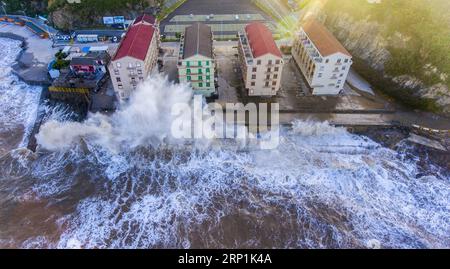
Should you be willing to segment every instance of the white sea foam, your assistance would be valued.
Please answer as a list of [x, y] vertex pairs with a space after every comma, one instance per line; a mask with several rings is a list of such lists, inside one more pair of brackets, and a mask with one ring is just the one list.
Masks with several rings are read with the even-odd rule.
[[0, 38], [0, 62], [0, 132], [13, 131], [20, 130], [24, 133], [22, 141], [18, 146], [22, 147], [26, 145], [28, 136], [33, 126], [36, 117], [38, 106], [38, 102], [42, 88], [35, 86], [30, 86], [19, 80], [16, 76], [12, 74], [12, 69], [11, 67], [20, 51], [20, 42], [4, 38]]
[[137, 91], [131, 97], [130, 104], [123, 107], [111, 116], [106, 116], [99, 113], [90, 115], [86, 121], [82, 123], [72, 122], [62, 122], [55, 120], [51, 120], [43, 124], [37, 138], [38, 143], [46, 149], [51, 150], [56, 150], [69, 147], [74, 143], [78, 142], [81, 138], [85, 138], [97, 144], [114, 151], [120, 150], [121, 147], [132, 148], [146, 144], [148, 144], [156, 146], [165, 141], [171, 139], [171, 130], [172, 124], [177, 117], [172, 115], [172, 109], [175, 104], [183, 104], [190, 105], [192, 96], [192, 90], [185, 85], [176, 85], [169, 82], [161, 76], [155, 76], [139, 86]]
[[[23, 242], [22, 247], [101, 248], [203, 247], [401, 247], [449, 247], [450, 221], [450, 179], [440, 175], [417, 177], [419, 170], [415, 162], [364, 137], [351, 134], [342, 128], [336, 128], [324, 123], [297, 121], [291, 130], [283, 130], [279, 148], [272, 150], [243, 150], [237, 142], [228, 140], [215, 141], [219, 147], [203, 148], [180, 144], [171, 145], [161, 142], [167, 139], [171, 121], [169, 108], [171, 103], [190, 100], [190, 92], [182, 86], [175, 86], [159, 78], [147, 83], [144, 90], [139, 91], [132, 102], [135, 106], [126, 107], [112, 116], [91, 115], [85, 123], [69, 123], [57, 112], [42, 128], [37, 140], [46, 148], [56, 151], [41, 153], [37, 159], [25, 158], [17, 162], [25, 168], [19, 175], [13, 165], [9, 170], [2, 166], [4, 175], [14, 174], [17, 178], [28, 172], [33, 181], [33, 195], [55, 202], [61, 200], [75, 209], [58, 220], [57, 225], [62, 233], [57, 242], [50, 242], [48, 237], [34, 235]], [[0, 238], [0, 245], [14, 244], [10, 239]]]
[[[67, 247], [70, 240], [76, 240], [84, 247], [131, 248], [164, 247], [239, 247], [264, 246], [260, 238], [271, 238], [274, 247], [375, 247], [400, 247], [448, 247], [450, 243], [446, 237], [450, 230], [448, 219], [450, 187], [448, 179], [432, 177], [415, 179], [417, 168], [414, 163], [401, 160], [396, 152], [380, 147], [374, 147], [375, 143], [362, 137], [328, 128], [321, 134], [330, 138], [328, 152], [323, 152], [323, 141], [315, 145], [308, 138], [310, 134], [302, 135], [296, 131], [284, 133], [280, 149], [270, 151], [235, 151], [225, 146], [223, 150], [191, 151], [187, 149], [173, 152], [167, 160], [162, 151], [150, 159], [137, 152], [122, 153], [120, 157], [134, 161], [108, 185], [107, 194], [82, 200], [73, 216], [66, 220], [69, 228], [61, 237], [58, 247]], [[237, 211], [249, 217], [255, 226], [251, 229], [234, 224], [227, 224], [225, 220]], [[234, 240], [233, 245], [219, 235], [230, 229], [238, 229], [253, 236], [251, 242], [232, 234], [226, 234]], [[265, 230], [264, 225], [272, 225], [267, 217], [295, 223], [290, 225], [280, 221], [275, 228]], [[354, 152], [340, 152], [339, 145], [360, 147]], [[296, 128], [307, 128], [314, 123], [308, 122], [296, 122]], [[195, 238], [194, 233], [202, 233], [202, 239]], [[257, 229], [259, 221], [263, 226]]]
[[[415, 179], [418, 169], [414, 162], [402, 159], [395, 151], [384, 148], [367, 138], [348, 133], [344, 128], [335, 128], [326, 123], [303, 121], [294, 122], [292, 130], [283, 130], [279, 147], [274, 150], [242, 150], [236, 141], [216, 140], [217, 147], [207, 149], [184, 145], [168, 146], [160, 143], [168, 137], [171, 105], [176, 102], [189, 102], [191, 95], [185, 87], [171, 84], [159, 77], [150, 81], [138, 91], [131, 103], [111, 117], [91, 115], [86, 123], [63, 123], [51, 121], [43, 126], [37, 140], [47, 149], [77, 148], [76, 143], [82, 137], [88, 151], [85, 156], [75, 153], [74, 158], [89, 159], [89, 165], [103, 172], [100, 176], [109, 180], [104, 194], [88, 197], [79, 203], [76, 211], [63, 221], [68, 228], [58, 242], [59, 247], [72, 247], [75, 241], [77, 247], [145, 248], [150, 247], [245, 247], [264, 246], [264, 240], [273, 242], [269, 246], [288, 247], [417, 247], [448, 247], [450, 243], [446, 236], [450, 231], [448, 218], [450, 189], [448, 178], [430, 177]], [[235, 213], [246, 217], [253, 228], [226, 223]], [[272, 229], [265, 230], [264, 225], [274, 225], [267, 218], [273, 218], [277, 222], [288, 219], [287, 223], [282, 222]], [[61, 176], [53, 179], [51, 185], [67, 185], [66, 179]], [[239, 237], [240, 232], [226, 233], [231, 228], [249, 235], [249, 239]], [[232, 242], [221, 237], [225, 232]], [[121, 145], [120, 150], [111, 145]]]

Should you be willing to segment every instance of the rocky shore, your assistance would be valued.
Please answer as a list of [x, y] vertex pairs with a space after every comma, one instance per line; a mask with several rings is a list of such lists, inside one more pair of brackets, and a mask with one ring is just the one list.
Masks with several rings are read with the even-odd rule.
[[[411, 142], [408, 139], [411, 135], [415, 133], [412, 129], [390, 126], [392, 127], [385, 128], [370, 127], [363, 131], [357, 131], [353, 133], [365, 136], [375, 141], [383, 146], [396, 151], [400, 154], [404, 154], [405, 158], [416, 160], [420, 169], [418, 176], [420, 176], [421, 171], [433, 171], [439, 172], [447, 176], [450, 176], [450, 155], [448, 150], [440, 150], [427, 146]], [[445, 148], [450, 149], [450, 137], [444, 136], [439, 139], [435, 138], [435, 140], [440, 142]]]

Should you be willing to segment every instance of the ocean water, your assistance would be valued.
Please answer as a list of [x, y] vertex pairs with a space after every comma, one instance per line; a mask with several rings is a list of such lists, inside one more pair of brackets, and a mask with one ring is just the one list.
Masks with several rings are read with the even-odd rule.
[[24, 85], [9, 71], [19, 50], [17, 42], [2, 39], [0, 43], [0, 57], [7, 60], [1, 63], [0, 96], [0, 133], [2, 138], [0, 164], [0, 247], [41, 248], [327, 248], [450, 248], [450, 179], [431, 167], [429, 172], [420, 170], [417, 158], [412, 158], [406, 144], [396, 151], [388, 149], [369, 139], [323, 123], [303, 121], [294, 122], [292, 128], [281, 130], [280, 144], [275, 150], [262, 150], [230, 140], [215, 140], [198, 143], [174, 141], [169, 137], [171, 122], [175, 119], [169, 112], [172, 104], [189, 100], [191, 95], [187, 87], [171, 84], [162, 78], [151, 79], [137, 91], [130, 105], [110, 116], [92, 115], [83, 123], [69, 122], [68, 110], [47, 107], [49, 116], [37, 136], [39, 153], [30, 152], [22, 147], [36, 114], [40, 88]]

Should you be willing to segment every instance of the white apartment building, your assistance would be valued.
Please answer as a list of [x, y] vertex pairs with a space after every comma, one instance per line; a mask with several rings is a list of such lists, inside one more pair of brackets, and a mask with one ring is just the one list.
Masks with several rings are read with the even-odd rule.
[[276, 95], [280, 88], [281, 84], [281, 77], [284, 63], [281, 53], [274, 40], [271, 31], [263, 24], [258, 22], [247, 25], [244, 32], [239, 34], [239, 43], [238, 52], [240, 64], [245, 85], [249, 96], [271, 96]]
[[309, 19], [304, 23], [296, 37], [292, 49], [292, 54], [293, 58], [300, 69], [312, 90], [312, 94], [317, 95], [337, 95], [343, 90], [346, 79], [352, 63], [352, 56], [342, 45], [324, 26], [314, 19]]
[[137, 85], [150, 75], [157, 68], [157, 64], [159, 51], [159, 32], [158, 25], [155, 18], [149, 15], [140, 15], [129, 28], [126, 34], [112, 60], [108, 68], [114, 89], [118, 99], [122, 103], [130, 98], [132, 91], [136, 89]]

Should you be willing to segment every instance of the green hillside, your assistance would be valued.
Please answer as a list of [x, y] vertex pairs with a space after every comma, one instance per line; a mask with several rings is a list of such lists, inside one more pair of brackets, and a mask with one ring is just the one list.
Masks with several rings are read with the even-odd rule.
[[[385, 66], [385, 74], [392, 76], [410, 75], [417, 78], [427, 86], [435, 85], [439, 83], [450, 87], [450, 12], [450, 1], [444, 0], [406, 0], [384, 1], [380, 4], [370, 4], [365, 0], [329, 0], [324, 7], [325, 15], [335, 17], [343, 13], [349, 14], [356, 21], [364, 21], [375, 22], [381, 26], [379, 34], [387, 41], [387, 48], [391, 56]], [[361, 71], [369, 76], [369, 80], [395, 97], [412, 106], [429, 110], [439, 110], [432, 100], [418, 99], [416, 94], [406, 95], [405, 91], [401, 92], [388, 89], [393, 85], [385, 84], [374, 78], [376, 75], [365, 70]], [[394, 42], [392, 37], [400, 34], [406, 41], [400, 46]]]

